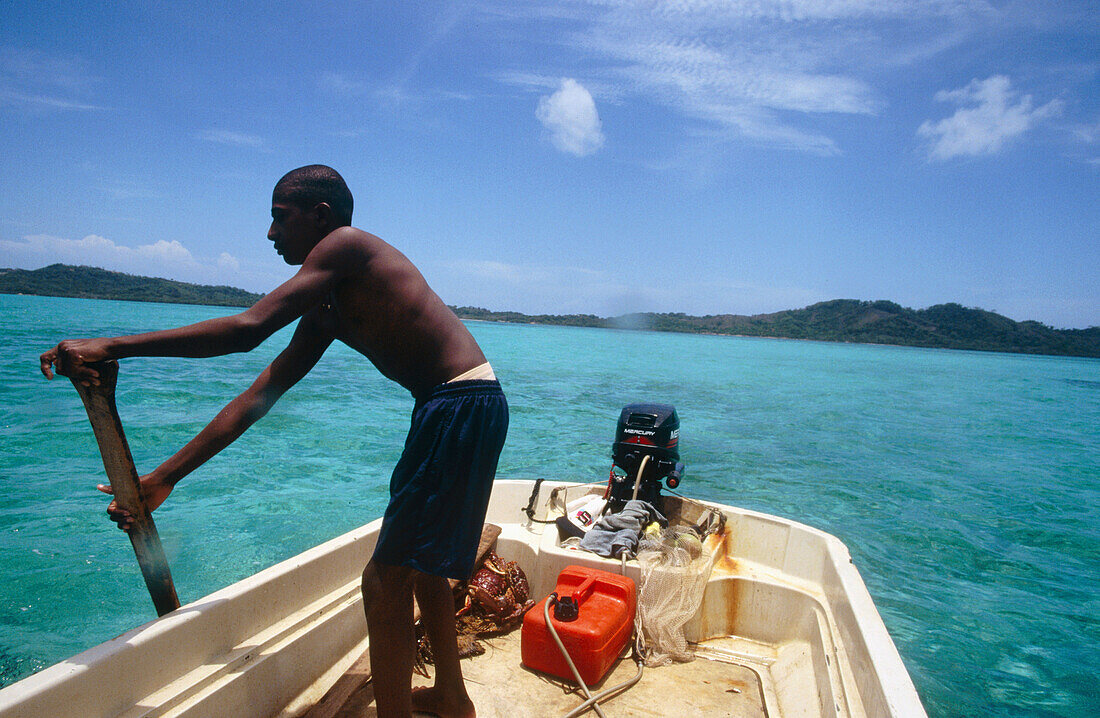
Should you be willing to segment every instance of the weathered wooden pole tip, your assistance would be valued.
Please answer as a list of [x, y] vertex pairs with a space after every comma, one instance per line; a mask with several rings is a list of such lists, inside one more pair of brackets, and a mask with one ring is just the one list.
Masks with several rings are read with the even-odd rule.
[[98, 444], [106, 472], [117, 505], [130, 513], [134, 522], [128, 533], [146, 584], [158, 614], [163, 615], [180, 606], [164, 552], [151, 515], [146, 506], [136, 470], [115, 404], [115, 394], [118, 372], [118, 362], [106, 361], [87, 365], [99, 371], [99, 385], [85, 386], [77, 380], [72, 381], [84, 404]]

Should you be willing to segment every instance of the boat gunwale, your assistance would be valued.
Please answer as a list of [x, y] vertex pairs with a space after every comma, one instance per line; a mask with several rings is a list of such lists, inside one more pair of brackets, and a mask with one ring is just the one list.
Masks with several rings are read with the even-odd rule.
[[[220, 616], [233, 613], [232, 607], [293, 587], [301, 591], [304, 578], [340, 553], [343, 580], [324, 582], [309, 595], [295, 597], [297, 608], [318, 600], [339, 585], [347, 585], [347, 574], [355, 560], [367, 563], [381, 520], [376, 519], [197, 600], [0, 690], [0, 717], [27, 714], [20, 711], [56, 689], [78, 694], [94, 690], [102, 692], [103, 681], [117, 675], [116, 664], [138, 661], [144, 647], [172, 641], [177, 634], [186, 638], [207, 623], [216, 627]], [[837, 662], [850, 667], [845, 684], [853, 680], [860, 697], [879, 692], [888, 715], [925, 716], [918, 694], [846, 546], [836, 536], [796, 521], [710, 501], [691, 500], [726, 513], [727, 520], [782, 526], [798, 542], [812, 538], [823, 549], [824, 573], [832, 573], [832, 583], [823, 574], [819, 591], [806, 591], [827, 615], [827, 630], [838, 632], [829, 638], [844, 655]], [[555, 541], [545, 535], [541, 524], [536, 532], [522, 511], [534, 480], [502, 479], [496, 482], [488, 521], [513, 525], [503, 535], [519, 542], [525, 534], [538, 562]], [[117, 709], [104, 708], [88, 715], [120, 715], [196, 667], [183, 665], [186, 658], [169, 656], [161, 665], [142, 664], [145, 681], [159, 682], [154, 689], [134, 687], [132, 694], [114, 696]], [[208, 662], [227, 655], [242, 645], [240, 626], [238, 631], [227, 631], [200, 656], [189, 655], [187, 660]], [[813, 583], [812, 578], [798, 575], [800, 567], [785, 560], [768, 565], [777, 573], [789, 575], [788, 589], [799, 590], [799, 584]], [[545, 481], [543, 487], [585, 486], [571, 482]], [[617, 562], [593, 556], [582, 562]], [[861, 654], [859, 670], [848, 663]], [[847, 614], [842, 621], [837, 619], [837, 610]], [[252, 622], [258, 627], [263, 620], [257, 615]], [[263, 628], [248, 633], [257, 636]], [[288, 605], [291, 597], [281, 597]]]

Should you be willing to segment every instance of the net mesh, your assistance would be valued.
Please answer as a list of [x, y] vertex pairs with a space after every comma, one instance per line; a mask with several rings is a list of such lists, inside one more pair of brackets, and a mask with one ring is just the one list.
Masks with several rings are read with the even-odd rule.
[[645, 535], [640, 542], [637, 557], [641, 570], [641, 579], [636, 616], [636, 629], [643, 642], [641, 650], [646, 665], [652, 667], [693, 660], [693, 655], [689, 648], [684, 629], [701, 605], [705, 588], [719, 551], [706, 551], [696, 532], [687, 527], [668, 527], [656, 535]]

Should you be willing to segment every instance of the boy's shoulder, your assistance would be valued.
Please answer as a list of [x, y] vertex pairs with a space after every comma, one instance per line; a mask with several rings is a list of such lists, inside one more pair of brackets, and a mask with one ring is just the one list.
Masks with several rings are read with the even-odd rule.
[[376, 279], [404, 276], [419, 273], [413, 263], [399, 250], [373, 234], [351, 226], [345, 226], [336, 229], [322, 239], [307, 256], [306, 264], [310, 267], [345, 277], [356, 275], [370, 275]]
[[329, 243], [335, 245], [349, 245], [367, 247], [377, 242], [381, 242], [380, 238], [365, 231], [349, 225], [345, 225], [337, 228], [324, 237], [322, 243]]
[[334, 230], [320, 240], [310, 253], [308, 258], [314, 261], [332, 262], [344, 262], [355, 259], [367, 259], [375, 255], [387, 245], [379, 238], [372, 234], [351, 226], [342, 226]]

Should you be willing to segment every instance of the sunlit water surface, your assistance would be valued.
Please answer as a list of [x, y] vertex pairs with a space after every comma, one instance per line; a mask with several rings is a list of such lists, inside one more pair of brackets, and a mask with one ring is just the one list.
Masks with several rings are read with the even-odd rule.
[[[1100, 713], [1100, 599], [1100, 361], [1095, 360], [629, 331], [470, 323], [508, 392], [513, 421], [498, 475], [598, 481], [607, 476], [615, 423], [622, 405], [640, 400], [675, 404], [681, 419], [681, 455], [688, 467], [682, 492], [788, 517], [835, 534], [847, 544], [931, 715], [1091, 716]], [[154, 614], [127, 540], [106, 520], [100, 459], [83, 409], [69, 381], [45, 382], [37, 372], [37, 355], [61, 338], [129, 333], [184, 324], [228, 313], [217, 308], [0, 295], [4, 335], [0, 379], [0, 686], [16, 680], [150, 619]], [[182, 483], [155, 516], [182, 601], [191, 601], [375, 518], [385, 507], [388, 479], [407, 428], [411, 399], [347, 347], [333, 345], [316, 369], [240, 440]], [[286, 329], [250, 354], [205, 360], [137, 359], [124, 360], [116, 398], [138, 469], [149, 470], [188, 440], [263, 368], [290, 338]]]

